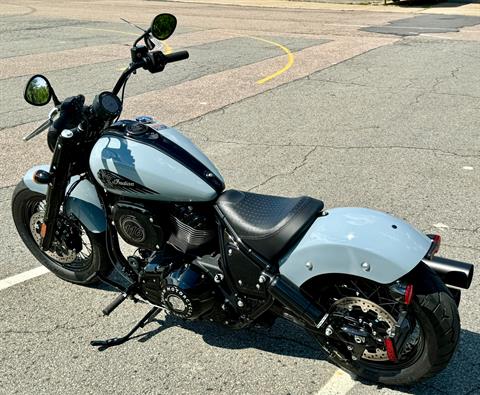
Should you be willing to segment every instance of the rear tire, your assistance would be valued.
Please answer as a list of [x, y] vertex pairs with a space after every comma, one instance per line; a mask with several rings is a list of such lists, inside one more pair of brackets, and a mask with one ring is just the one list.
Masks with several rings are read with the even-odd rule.
[[343, 360], [335, 354], [331, 354], [330, 358], [336, 365], [358, 377], [371, 381], [388, 385], [410, 385], [429, 378], [437, 374], [447, 366], [457, 347], [460, 333], [460, 321], [457, 306], [452, 296], [444, 284], [433, 270], [422, 263], [409, 275], [409, 282], [413, 283], [415, 295], [411, 307], [421, 334], [416, 353], [407, 361], [396, 363], [388, 361], [384, 362], [370, 362], [361, 358], [357, 361], [349, 360]]
[[54, 259], [54, 254], [47, 255], [39, 246], [34, 238], [31, 228], [31, 219], [34, 214], [35, 207], [45, 200], [45, 195], [32, 191], [21, 181], [16, 187], [13, 193], [12, 200], [12, 214], [16, 228], [25, 245], [40, 263], [61, 279], [73, 283], [81, 285], [90, 285], [99, 282], [99, 274], [107, 275], [111, 269], [111, 266], [105, 246], [105, 233], [95, 234], [87, 230], [79, 223], [75, 224], [88, 240], [91, 247], [88, 258], [80, 260], [77, 253], [76, 261], [71, 264], [63, 264], [59, 261]]

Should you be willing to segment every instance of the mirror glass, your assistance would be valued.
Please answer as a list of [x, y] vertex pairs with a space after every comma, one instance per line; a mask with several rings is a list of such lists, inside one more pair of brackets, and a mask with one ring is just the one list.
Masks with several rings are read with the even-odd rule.
[[156, 16], [152, 22], [151, 28], [151, 32], [154, 37], [160, 40], [164, 40], [171, 36], [175, 30], [177, 24], [177, 20], [174, 15], [165, 13], [166, 14], [160, 14]]
[[39, 75], [31, 78], [28, 82], [25, 89], [24, 97], [26, 101], [30, 104], [37, 106], [42, 106], [47, 104], [50, 100], [52, 95], [49, 82], [45, 77]]

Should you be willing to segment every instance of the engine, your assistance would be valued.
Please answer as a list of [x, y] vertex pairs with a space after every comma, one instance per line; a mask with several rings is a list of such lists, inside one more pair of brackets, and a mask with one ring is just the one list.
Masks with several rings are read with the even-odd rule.
[[117, 202], [112, 210], [115, 226], [122, 239], [129, 244], [141, 248], [153, 251], [162, 250], [167, 242], [183, 253], [192, 253], [207, 245], [215, 236], [215, 225], [211, 214], [201, 209], [185, 205], [156, 205], [151, 207], [142, 204], [126, 202]]
[[194, 210], [192, 206], [177, 206], [171, 216], [172, 231], [169, 240], [169, 242], [181, 252], [186, 253], [194, 251], [214, 239], [215, 235], [215, 224], [208, 214], [199, 210]]
[[139, 275], [141, 292], [145, 298], [154, 304], [166, 307], [172, 314], [185, 319], [197, 319], [207, 315], [218, 305], [215, 290], [216, 286], [209, 274], [191, 261], [203, 251], [211, 252], [211, 243], [215, 238], [216, 230], [213, 215], [204, 208], [200, 208], [189, 205], [156, 204], [152, 205], [120, 201], [113, 206], [112, 212], [115, 226], [122, 239], [129, 244], [140, 248], [140, 257], [135, 256], [129, 257], [130, 266]]
[[194, 264], [186, 263], [180, 263], [178, 259], [174, 256], [163, 253], [155, 253], [153, 257], [142, 271], [140, 284], [145, 298], [154, 304], [164, 306], [174, 315], [186, 319], [196, 319], [206, 315], [211, 311], [217, 303], [217, 299], [215, 291], [216, 287], [210, 276], [202, 269]]

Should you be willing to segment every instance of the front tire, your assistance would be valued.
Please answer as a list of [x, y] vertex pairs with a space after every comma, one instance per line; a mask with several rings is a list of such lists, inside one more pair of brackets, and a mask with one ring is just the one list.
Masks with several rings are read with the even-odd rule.
[[12, 198], [12, 214], [16, 228], [25, 245], [40, 263], [61, 279], [73, 283], [81, 285], [90, 285], [99, 282], [99, 275], [108, 274], [110, 267], [108, 255], [105, 248], [105, 233], [95, 234], [87, 230], [77, 221], [71, 218], [67, 220], [78, 234], [82, 241], [82, 251], [76, 252], [67, 250], [63, 253], [56, 251], [45, 252], [39, 246], [40, 237], [34, 232], [34, 222], [43, 219], [42, 209], [45, 204], [45, 195], [32, 191], [21, 181], [14, 190]]
[[[388, 385], [410, 385], [429, 378], [437, 374], [447, 366], [455, 351], [458, 344], [460, 332], [460, 320], [456, 304], [451, 294], [435, 272], [422, 263], [408, 276], [410, 283], [414, 284], [415, 296], [411, 304], [412, 314], [415, 318], [419, 337], [417, 343], [407, 359], [396, 362], [386, 361], [368, 361], [363, 358], [357, 360], [345, 359], [334, 353], [330, 354], [330, 359], [337, 365], [357, 377], [371, 381]], [[322, 339], [317, 336], [318, 341]]]

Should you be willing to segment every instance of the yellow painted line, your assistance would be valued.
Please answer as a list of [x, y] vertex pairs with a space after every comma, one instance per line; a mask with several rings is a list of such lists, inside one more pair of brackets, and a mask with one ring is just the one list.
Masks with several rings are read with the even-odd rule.
[[294, 56], [288, 48], [283, 45], [273, 41], [257, 37], [251, 36], [247, 36], [248, 37], [260, 41], [274, 45], [283, 50], [287, 56], [288, 61], [286, 65], [281, 69], [272, 74], [265, 77], [261, 79], [256, 81], [257, 84], [263, 84], [282, 74], [291, 68], [294, 63]]
[[[99, 31], [117, 33], [129, 35], [137, 37], [139, 36], [139, 34], [131, 32], [127, 32], [119, 30], [108, 29], [94, 28], [80, 27], [74, 26], [70, 26], [70, 28], [74, 28], [86, 30]], [[166, 54], [170, 54], [172, 51], [172, 47], [164, 41], [159, 41], [162, 43], [164, 51], [162, 51]]]

